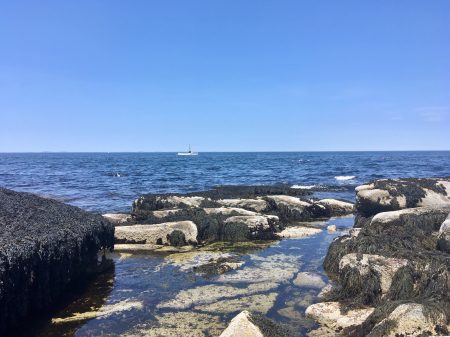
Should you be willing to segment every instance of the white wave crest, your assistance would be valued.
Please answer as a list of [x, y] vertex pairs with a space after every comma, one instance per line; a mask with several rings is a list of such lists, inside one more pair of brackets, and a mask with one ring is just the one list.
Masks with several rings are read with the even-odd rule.
[[356, 178], [356, 176], [335, 176], [335, 179], [339, 181], [341, 181], [352, 180]]
[[315, 185], [295, 185], [291, 186], [291, 188], [296, 189], [301, 189], [308, 190], [312, 189], [317, 186]]

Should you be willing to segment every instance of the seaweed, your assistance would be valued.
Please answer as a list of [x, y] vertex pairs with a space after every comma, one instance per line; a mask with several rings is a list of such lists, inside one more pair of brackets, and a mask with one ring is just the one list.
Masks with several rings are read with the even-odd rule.
[[0, 188], [0, 334], [6, 333], [16, 327], [29, 316], [35, 313], [44, 313], [53, 308], [66, 294], [73, 283], [87, 278], [98, 270], [98, 251], [102, 249], [112, 249], [114, 241], [114, 226], [102, 217], [56, 201], [39, 197], [28, 193], [20, 193]]

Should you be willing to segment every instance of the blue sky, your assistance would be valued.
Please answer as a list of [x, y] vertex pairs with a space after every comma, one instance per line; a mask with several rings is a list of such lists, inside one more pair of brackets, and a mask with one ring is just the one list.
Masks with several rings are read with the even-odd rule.
[[198, 151], [425, 150], [450, 150], [450, 0], [322, 1], [243, 1], [227, 0], [189, 1], [181, 0], [149, 1], [10, 1], [0, 0], [0, 151], [175, 151], [185, 149], [189, 143]]

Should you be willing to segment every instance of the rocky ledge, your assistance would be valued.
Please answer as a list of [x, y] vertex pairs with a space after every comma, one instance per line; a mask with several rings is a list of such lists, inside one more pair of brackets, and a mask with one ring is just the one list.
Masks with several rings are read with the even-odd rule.
[[93, 215], [80, 209], [52, 200], [43, 198], [27, 193], [20, 193], [0, 188], [0, 336], [8, 335], [32, 314], [44, 314], [66, 295], [69, 288], [74, 281], [82, 279], [98, 270], [98, 250], [112, 248], [114, 241], [114, 227], [101, 216]]
[[357, 196], [355, 228], [351, 230], [350, 234], [339, 237], [331, 244], [324, 262], [324, 267], [333, 283], [325, 288], [320, 297], [324, 302], [311, 305], [305, 312], [323, 326], [320, 335], [327, 335], [366, 336], [425, 336], [449, 334], [450, 307], [450, 252], [449, 248], [450, 228], [450, 193], [448, 179], [400, 179], [398, 180], [380, 180], [356, 188]]
[[170, 246], [178, 247], [222, 241], [272, 240], [286, 237], [311, 235], [317, 233], [318, 229], [305, 227], [299, 229], [293, 228], [283, 231], [288, 225], [298, 221], [311, 221], [317, 219], [324, 219], [353, 213], [353, 203], [332, 199], [317, 199], [307, 198], [307, 192], [283, 186], [241, 186], [220, 187], [210, 191], [189, 194], [185, 195], [177, 194], [155, 195], [151, 194], [143, 195], [133, 202], [131, 214], [105, 214], [104, 217], [116, 224], [116, 249], [121, 250], [155, 250]]

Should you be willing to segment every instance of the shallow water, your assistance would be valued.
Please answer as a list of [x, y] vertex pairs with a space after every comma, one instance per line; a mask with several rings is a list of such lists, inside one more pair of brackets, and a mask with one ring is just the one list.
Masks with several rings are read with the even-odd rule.
[[282, 183], [301, 186], [338, 186], [347, 190], [351, 198], [355, 186], [373, 179], [400, 177], [417, 177], [450, 176], [450, 151], [440, 152], [350, 152], [222, 153], [202, 153], [193, 157], [180, 157], [173, 153], [32, 153], [28, 154], [0, 153], [0, 186], [22, 191], [26, 191], [52, 197], [86, 209], [102, 212], [114, 212], [130, 210], [132, 200], [144, 193], [187, 192], [204, 190], [216, 185], [269, 184]]
[[[336, 237], [346, 232], [353, 224], [353, 217], [332, 218], [319, 226], [325, 230], [309, 238], [280, 240], [260, 249], [256, 248], [243, 253], [227, 250], [228, 253], [237, 254], [244, 264], [241, 268], [218, 276], [202, 276], [194, 273], [191, 268], [195, 260], [215, 253], [210, 251], [204, 251], [163, 255], [153, 254], [126, 254], [114, 253], [115, 272], [92, 285], [88, 291], [55, 315], [53, 319], [63, 319], [60, 323], [48, 324], [41, 328], [36, 336], [218, 336], [236, 314], [245, 309], [262, 313], [289, 328], [298, 336], [302, 336], [309, 330], [315, 327], [314, 322], [304, 318], [304, 312], [307, 306], [316, 301], [321, 288], [301, 287], [294, 285], [293, 281], [298, 273], [305, 271], [318, 273], [326, 284], [329, 280], [322, 270], [322, 262], [331, 241]], [[90, 312], [89, 306], [105, 311], [96, 318], [63, 322], [76, 316], [76, 312]], [[326, 229], [327, 223], [336, 224], [338, 230], [334, 233], [328, 233]]]

